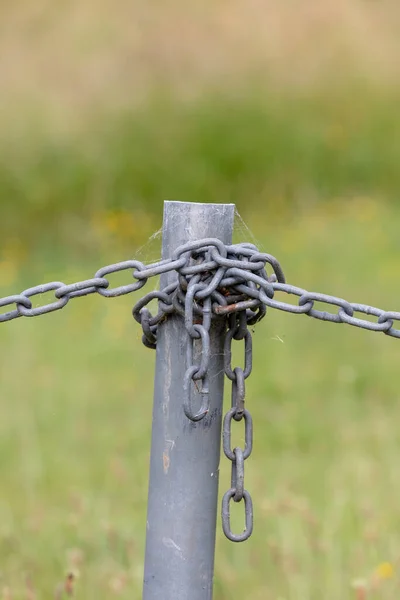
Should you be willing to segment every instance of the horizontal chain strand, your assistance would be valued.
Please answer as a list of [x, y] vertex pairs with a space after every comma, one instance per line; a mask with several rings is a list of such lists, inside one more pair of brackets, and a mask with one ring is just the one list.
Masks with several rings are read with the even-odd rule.
[[[282, 270], [277, 260], [269, 254], [262, 254], [252, 244], [241, 244], [226, 246], [216, 239], [205, 239], [186, 244], [177, 249], [172, 257], [146, 266], [140, 261], [130, 260], [108, 265], [98, 270], [92, 278], [74, 283], [52, 282], [35, 286], [20, 293], [0, 298], [0, 308], [9, 307], [8, 311], [0, 314], [0, 324], [21, 317], [33, 317], [60, 310], [72, 299], [96, 293], [105, 297], [117, 297], [137, 291], [145, 285], [149, 278], [172, 271], [178, 272], [181, 278], [188, 281], [197, 275], [201, 281], [199, 287], [193, 291], [195, 301], [212, 296], [212, 318], [246, 310], [248, 320], [255, 322], [257, 311], [271, 308], [295, 314], [303, 314], [319, 320], [349, 325], [371, 331], [376, 331], [395, 338], [400, 338], [400, 328], [394, 326], [394, 321], [400, 321], [400, 312], [385, 310], [364, 304], [354, 303], [332, 295], [308, 291], [285, 282]], [[184, 304], [185, 290], [181, 290], [176, 283], [161, 292], [164, 296], [160, 298], [160, 310], [155, 323], [151, 317], [147, 328], [148, 343], [153, 347], [158, 322], [167, 314], [181, 310], [181, 314], [186, 314]], [[132, 283], [112, 288], [106, 276], [127, 270], [131, 272]], [[34, 305], [34, 297], [53, 291], [55, 300], [40, 306]], [[297, 303], [285, 302], [275, 299], [275, 292], [285, 293], [288, 297], [297, 297]], [[327, 304], [327, 311], [319, 310], [314, 307], [315, 302]], [[264, 271], [267, 264], [272, 267], [273, 273], [269, 278]], [[202, 308], [196, 304], [193, 311], [202, 314]], [[141, 323], [140, 308], [134, 317]], [[141, 308], [150, 300], [145, 295]], [[373, 316], [375, 320], [365, 319], [362, 315]], [[206, 251], [208, 260], [203, 260]], [[206, 274], [207, 286], [203, 283]]]

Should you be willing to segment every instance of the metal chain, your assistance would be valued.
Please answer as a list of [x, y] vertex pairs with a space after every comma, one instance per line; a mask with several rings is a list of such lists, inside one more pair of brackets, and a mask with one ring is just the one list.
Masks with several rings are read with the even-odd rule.
[[[204, 418], [209, 411], [209, 407], [210, 401], [209, 396], [208, 373], [210, 358], [210, 339], [209, 332], [211, 324], [211, 296], [206, 297], [203, 304], [203, 316], [201, 324], [193, 324], [193, 316], [195, 304], [194, 300], [195, 294], [203, 291], [206, 287], [206, 283], [199, 283], [200, 279], [200, 274], [193, 276], [188, 285], [185, 300], [185, 324], [188, 335], [187, 352], [187, 368], [184, 378], [183, 387], [185, 394], [185, 399], [183, 408], [186, 415], [190, 420], [195, 422]], [[200, 394], [202, 399], [202, 403], [199, 410], [195, 412], [191, 404], [191, 382], [202, 381]], [[194, 347], [196, 340], [201, 340], [201, 360], [200, 365], [195, 365], [193, 361]]]
[[[296, 314], [305, 314], [316, 319], [336, 323], [344, 323], [367, 330], [382, 332], [389, 336], [400, 338], [400, 329], [394, 328], [394, 321], [400, 321], [400, 312], [388, 311], [364, 304], [352, 303], [332, 295], [310, 292], [286, 283], [281, 266], [274, 256], [260, 252], [253, 244], [224, 245], [220, 240], [207, 238], [180, 246], [170, 258], [147, 265], [134, 259], [109, 265], [98, 270], [93, 278], [67, 285], [58, 281], [32, 287], [18, 294], [0, 298], [0, 307], [12, 307], [8, 312], [0, 314], [0, 323], [23, 317], [33, 317], [61, 309], [72, 299], [96, 293], [106, 297], [116, 297], [137, 291], [145, 285], [149, 278], [174, 271], [178, 277], [161, 290], [149, 292], [136, 303], [133, 309], [133, 316], [141, 325], [143, 332], [142, 341], [149, 348], [156, 348], [158, 325], [171, 314], [180, 314], [184, 319], [188, 337], [185, 375], [183, 384], [186, 394], [183, 408], [186, 415], [191, 421], [200, 421], [209, 411], [208, 371], [210, 360], [210, 327], [213, 319], [227, 319], [229, 324], [225, 339], [224, 356], [225, 375], [232, 381], [232, 406], [225, 416], [223, 426], [223, 451], [232, 464], [231, 487], [222, 498], [222, 522], [225, 535], [232, 541], [243, 541], [251, 535], [253, 524], [253, 512], [251, 496], [244, 486], [244, 462], [252, 451], [253, 426], [251, 416], [245, 406], [245, 380], [250, 374], [252, 366], [252, 341], [248, 327], [262, 319], [270, 308]], [[230, 508], [232, 500], [239, 503], [244, 501], [245, 527], [241, 534], [233, 534], [230, 523]], [[244, 340], [245, 352], [245, 368], [231, 367], [231, 348], [233, 340]], [[245, 425], [245, 448], [231, 448], [232, 422], [243, 420]], [[131, 283], [112, 288], [106, 276], [127, 270], [131, 272]], [[55, 300], [41, 306], [33, 305], [34, 298], [50, 291], [54, 291]], [[201, 407], [197, 410], [193, 407], [191, 387], [200, 385]], [[297, 298], [297, 304], [280, 301], [275, 298], [276, 291]], [[158, 312], [154, 317], [147, 306], [153, 300], [158, 300]], [[323, 303], [332, 308], [325, 311], [315, 308], [315, 302]], [[201, 345], [196, 354], [201, 357], [198, 365], [194, 361], [194, 346]], [[373, 316], [375, 321], [357, 317], [356, 313]], [[273, 269], [269, 276], [265, 266]]]
[[[0, 323], [23, 317], [32, 317], [62, 309], [71, 299], [97, 293], [105, 297], [115, 297], [131, 293], [142, 288], [151, 277], [172, 271], [179, 272], [179, 283], [172, 284], [160, 292], [150, 292], [135, 306], [134, 316], [142, 324], [145, 344], [151, 347], [155, 346], [157, 325], [168, 314], [178, 312], [183, 315], [185, 307], [185, 288], [181, 280], [189, 281], [194, 275], [214, 274], [208, 287], [195, 294], [198, 299], [210, 296], [212, 301], [212, 317], [247, 310], [248, 323], [259, 321], [264, 315], [267, 307], [295, 314], [305, 314], [316, 319], [337, 323], [344, 323], [367, 330], [382, 332], [391, 337], [400, 338], [400, 329], [394, 327], [394, 321], [400, 321], [400, 312], [386, 310], [364, 304], [353, 303], [332, 295], [312, 292], [286, 283], [279, 262], [271, 255], [259, 253], [256, 247], [250, 244], [226, 246], [216, 239], [205, 239], [180, 246], [171, 258], [147, 265], [135, 260], [124, 261], [106, 266], [98, 270], [92, 278], [67, 285], [62, 282], [51, 282], [29, 288], [18, 294], [0, 298], [0, 308], [10, 306], [15, 308], [0, 315]], [[112, 288], [106, 276], [129, 269], [135, 282]], [[33, 298], [54, 290], [55, 301], [33, 308]], [[275, 292], [280, 292], [299, 298], [296, 305], [274, 299]], [[160, 311], [154, 318], [144, 308], [154, 298], [158, 298]], [[191, 262], [196, 253], [200, 256], [202, 249], [209, 251], [210, 259], [205, 262]], [[335, 307], [335, 312], [314, 309], [315, 301]], [[376, 317], [376, 322], [356, 317], [355, 312]], [[264, 268], [268, 262], [274, 272], [269, 278]], [[203, 313], [201, 307], [196, 311]]]
[[[225, 335], [224, 352], [224, 368], [225, 374], [232, 382], [232, 402], [231, 409], [226, 413], [223, 423], [223, 450], [226, 457], [232, 462], [231, 473], [231, 487], [224, 495], [222, 501], [222, 525], [225, 536], [230, 540], [236, 542], [244, 541], [250, 537], [253, 529], [253, 509], [251, 496], [244, 486], [244, 462], [250, 455], [252, 451], [253, 435], [253, 426], [251, 414], [245, 407], [245, 379], [250, 375], [252, 368], [252, 337], [247, 325], [246, 312], [240, 312], [231, 316], [229, 320], [229, 327]], [[237, 503], [244, 501], [245, 521], [244, 531], [239, 535], [232, 532], [230, 520], [230, 503], [232, 499]], [[232, 340], [244, 340], [245, 368], [238, 367], [231, 369]], [[233, 421], [239, 422], [244, 420], [245, 428], [245, 441], [244, 448], [239, 447], [231, 448], [232, 426]]]

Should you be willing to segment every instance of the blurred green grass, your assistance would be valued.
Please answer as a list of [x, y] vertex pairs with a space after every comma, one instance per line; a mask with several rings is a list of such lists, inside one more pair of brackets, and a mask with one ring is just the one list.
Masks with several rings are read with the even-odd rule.
[[268, 219], [283, 221], [302, 208], [340, 198], [346, 203], [354, 196], [372, 195], [380, 201], [396, 203], [400, 180], [400, 123], [396, 116], [399, 98], [397, 93], [361, 85], [327, 90], [301, 97], [258, 88], [253, 85], [246, 92], [207, 92], [192, 102], [175, 101], [166, 91], [159, 91], [137, 110], [105, 115], [101, 119], [88, 124], [84, 132], [66, 137], [57, 137], [40, 130], [27, 132], [23, 143], [18, 139], [4, 145], [0, 153], [0, 199], [2, 214], [0, 233], [3, 241], [14, 235], [32, 248], [50, 244], [74, 252], [92, 252], [103, 240], [101, 235], [114, 228], [113, 246], [117, 244], [124, 250], [142, 242], [159, 220], [163, 199], [182, 199], [201, 202], [235, 202], [246, 218], [257, 212], [268, 215]]

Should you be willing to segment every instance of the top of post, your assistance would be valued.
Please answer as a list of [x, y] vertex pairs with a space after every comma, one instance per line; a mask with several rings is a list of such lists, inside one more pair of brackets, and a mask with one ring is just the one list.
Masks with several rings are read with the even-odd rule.
[[165, 238], [167, 237], [168, 250], [171, 254], [178, 246], [187, 242], [205, 238], [217, 238], [226, 244], [232, 243], [232, 235], [235, 212], [235, 204], [221, 204], [201, 203], [174, 201], [164, 201], [164, 208], [163, 235], [163, 250]]
[[[217, 238], [225, 244], [231, 244], [234, 224], [235, 210], [235, 204], [222, 204], [200, 203], [173, 201], [164, 201], [164, 210], [162, 244], [162, 258], [170, 258], [176, 248], [188, 242], [206, 238]], [[169, 282], [176, 274], [171, 273], [167, 276]]]

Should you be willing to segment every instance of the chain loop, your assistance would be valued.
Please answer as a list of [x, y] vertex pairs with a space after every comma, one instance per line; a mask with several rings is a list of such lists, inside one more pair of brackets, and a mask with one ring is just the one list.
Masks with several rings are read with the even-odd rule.
[[[95, 278], [100, 278], [104, 279], [104, 276], [109, 274], [126, 270], [135, 270], [132, 275], [135, 277], [144, 269], [144, 265], [140, 262], [135, 260], [130, 260], [103, 267], [95, 273]], [[136, 291], [143, 287], [147, 283], [147, 278], [143, 278], [134, 283], [109, 289], [104, 289], [100, 287], [97, 290], [99, 294], [105, 297], [115, 297]]]
[[208, 414], [210, 402], [208, 384], [208, 377], [207, 375], [203, 378], [201, 391], [199, 392], [202, 399], [200, 409], [195, 413], [192, 407], [191, 392], [191, 383], [194, 379], [199, 367], [194, 365], [187, 369], [184, 376], [183, 387], [185, 395], [184, 406], [183, 406], [185, 415], [192, 421], [196, 422], [201, 420]]
[[244, 455], [243, 451], [240, 447], [236, 447], [233, 452], [234, 452], [235, 459], [232, 463], [231, 480], [231, 488], [237, 490], [233, 498], [235, 502], [239, 502], [243, 499], [244, 491]]
[[[235, 459], [234, 451], [231, 448], [231, 431], [232, 421], [236, 413], [236, 407], [229, 409], [224, 418], [223, 427], [223, 449], [226, 457], [232, 461], [236, 460]], [[245, 445], [243, 455], [245, 460], [249, 457], [252, 451], [253, 435], [253, 424], [251, 415], [248, 410], [244, 409], [243, 416], [245, 423]]]
[[[32, 308], [27, 308], [24, 303], [16, 302], [17, 310], [19, 314], [28, 317], [32, 317], [61, 309], [66, 305], [69, 299], [69, 296], [64, 296], [57, 301], [40, 307]], [[53, 282], [36, 286], [28, 289], [22, 292], [21, 295], [29, 298], [34, 296], [43, 294], [53, 290], [58, 290], [65, 285], [61, 282]]]
[[[380, 318], [386, 313], [383, 310], [370, 306], [359, 304], [352, 304], [351, 308], [352, 310], [352, 315], [347, 314], [343, 309], [339, 309], [339, 316], [343, 322], [345, 322], [353, 326], [361, 327], [368, 330], [387, 332], [392, 327], [393, 321], [386, 319], [380, 323]], [[364, 319], [360, 319], [353, 316], [353, 312], [359, 312], [365, 314], [379, 317], [378, 322], [375, 323]]]
[[[351, 317], [353, 314], [352, 306], [345, 300], [331, 296], [328, 296], [324, 294], [307, 292], [301, 296], [298, 302], [299, 306], [307, 305], [311, 304], [311, 308], [308, 309], [306, 314], [320, 320], [338, 323], [342, 322], [341, 311]], [[328, 304], [335, 306], [339, 306], [339, 312], [336, 314], [315, 309], [313, 307], [315, 301]]]
[[[224, 367], [226, 376], [233, 382], [235, 379], [235, 374], [231, 367], [232, 347], [232, 341], [234, 338], [235, 334], [239, 329], [239, 324], [234, 328], [230, 328], [226, 334], [224, 346]], [[243, 338], [245, 343], [245, 365], [243, 375], [245, 379], [249, 377], [252, 369], [252, 339], [250, 331], [247, 328]]]
[[245, 380], [243, 368], [237, 367], [234, 370], [235, 378], [232, 382], [232, 392], [231, 396], [232, 406], [235, 410], [233, 417], [236, 422], [242, 420], [245, 408]]
[[[0, 299], [0, 307], [3, 307], [15, 304], [18, 306], [23, 306], [27, 309], [32, 309], [32, 304], [30, 300], [27, 296], [23, 295], [13, 295], [5, 298]], [[9, 321], [22, 315], [18, 308], [7, 313], [0, 314], [0, 322]]]
[[245, 508], [245, 530], [240, 534], [236, 534], [232, 532], [230, 522], [230, 502], [235, 496], [238, 491], [234, 488], [230, 488], [224, 495], [222, 501], [222, 509], [221, 514], [223, 531], [225, 535], [230, 541], [237, 542], [242, 542], [246, 540], [251, 536], [253, 529], [253, 506], [251, 496], [247, 490], [243, 489], [243, 497]]

